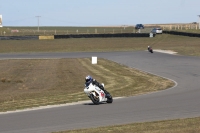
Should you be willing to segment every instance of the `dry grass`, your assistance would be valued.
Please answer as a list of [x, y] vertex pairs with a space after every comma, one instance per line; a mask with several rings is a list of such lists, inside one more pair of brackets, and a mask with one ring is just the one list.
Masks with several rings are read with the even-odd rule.
[[[80, 59], [48, 59], [40, 60], [36, 59], [32, 60], [0, 60], [1, 81], [0, 82], [0, 111], [5, 111], [40, 106], [45, 105], [66, 103], [70, 102], [74, 102], [89, 99], [83, 92], [84, 84], [84, 80], [85, 76], [89, 74], [93, 76], [98, 80], [105, 83], [107, 91], [108, 89], [114, 97], [119, 96], [131, 96], [165, 89], [170, 87], [174, 85], [173, 82], [162, 78], [150, 75], [118, 64], [107, 60], [103, 59], [98, 60], [98, 65], [91, 65], [91, 59], [85, 58]], [[123, 79], [123, 83], [118, 81], [122, 81]]]
[[179, 54], [200, 56], [200, 38], [194, 37], [190, 37], [180, 36], [174, 35], [165, 34], [161, 35], [156, 35], [156, 37], [152, 38], [81, 38], [77, 39], [73, 38], [69, 39], [44, 40], [31, 40], [33, 41], [25, 40], [1, 40], [0, 47], [1, 47], [0, 52], [0, 53], [21, 52], [63, 52], [84, 51], [94, 51], [98, 52], [103, 51], [127, 51], [142, 50], [146, 50], [148, 45], [152, 46], [154, 50], [155, 49], [158, 49], [173, 50], [179, 53]]
[[136, 123], [124, 125], [117, 125], [105, 127], [96, 128], [86, 129], [76, 130], [72, 130], [60, 132], [58, 133], [103, 133], [107, 132], [112, 133], [199, 133], [200, 131], [200, 117], [197, 118], [181, 119], [161, 121], [151, 122], [140, 123]]

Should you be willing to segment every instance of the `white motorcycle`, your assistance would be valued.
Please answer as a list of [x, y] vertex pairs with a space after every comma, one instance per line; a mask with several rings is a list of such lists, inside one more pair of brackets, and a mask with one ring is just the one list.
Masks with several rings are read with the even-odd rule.
[[[89, 85], [84, 88], [84, 91], [94, 104], [97, 105], [100, 103], [104, 102], [111, 103], [113, 102], [113, 99], [111, 95], [109, 93], [109, 97], [106, 98], [106, 96], [105, 92], [98, 87], [99, 86], [93, 85], [91, 82]], [[104, 88], [104, 84], [102, 82], [102, 84]]]

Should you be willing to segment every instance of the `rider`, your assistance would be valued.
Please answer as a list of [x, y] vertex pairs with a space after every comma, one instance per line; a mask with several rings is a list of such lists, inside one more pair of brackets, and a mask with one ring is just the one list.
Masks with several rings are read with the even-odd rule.
[[152, 47], [148, 46], [148, 50], [152, 49], [150, 48]]
[[102, 84], [101, 84], [96, 80], [94, 79], [89, 75], [85, 77], [85, 86], [87, 86], [91, 83], [94, 85], [98, 86], [99, 88], [105, 92], [106, 96], [107, 97], [111, 96], [108, 94], [110, 93], [106, 91]]

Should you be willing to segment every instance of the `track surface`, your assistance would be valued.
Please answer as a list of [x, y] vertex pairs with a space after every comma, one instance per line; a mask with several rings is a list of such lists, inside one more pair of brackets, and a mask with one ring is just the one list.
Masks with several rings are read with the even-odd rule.
[[[149, 94], [126, 98], [119, 99], [115, 99], [113, 103], [111, 104], [92, 105], [91, 102], [76, 105], [59, 107], [48, 109], [4, 114], [0, 114], [0, 133], [36, 133], [58, 131], [73, 129], [95, 127], [119, 124], [123, 124], [135, 122], [139, 122], [171, 119], [180, 118], [184, 118], [200, 116], [200, 57], [195, 57], [165, 54], [154, 52], [156, 53], [151, 54], [146, 51], [139, 51], [137, 52], [116, 52], [94, 53], [91, 52], [87, 53], [46, 53], [24, 54], [0, 54], [0, 59], [17, 58], [71, 58], [90, 57], [95, 56], [104, 58], [132, 67], [158, 75], [169, 78], [177, 82], [177, 86], [174, 87], [167, 90]], [[108, 92], [109, 88], [107, 88]]]

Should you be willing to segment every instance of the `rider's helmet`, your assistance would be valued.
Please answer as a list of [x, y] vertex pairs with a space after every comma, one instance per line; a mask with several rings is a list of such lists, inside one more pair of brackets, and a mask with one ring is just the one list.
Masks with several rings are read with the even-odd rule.
[[85, 80], [87, 84], [91, 82], [92, 81], [92, 77], [89, 75], [85, 77]]
[[150, 46], [147, 47], [150, 48]]

